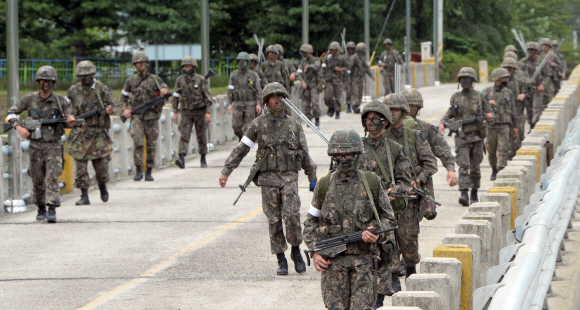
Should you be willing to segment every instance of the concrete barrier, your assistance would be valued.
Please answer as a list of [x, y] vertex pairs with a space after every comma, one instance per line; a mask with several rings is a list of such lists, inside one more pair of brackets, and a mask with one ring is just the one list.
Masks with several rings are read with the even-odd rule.
[[481, 270], [485, 270], [492, 266], [493, 245], [492, 241], [492, 237], [493, 229], [492, 225], [489, 221], [485, 220], [461, 220], [456, 223], [455, 229], [455, 234], [473, 234], [478, 235], [481, 239], [482, 249], [486, 249], [481, 252]]
[[401, 291], [396, 293], [392, 296], [392, 300], [393, 306], [409, 306], [418, 307], [423, 310], [436, 310], [443, 309], [438, 307], [439, 303], [439, 294], [433, 291]]
[[[494, 202], [499, 203], [501, 212], [501, 235], [503, 241], [503, 238], [511, 228], [511, 224], [512, 222], [511, 218], [512, 202], [512, 197], [509, 193], [503, 192], [489, 192], [481, 195], [480, 198], [480, 203], [476, 204], [475, 203], [475, 207], [483, 206], [485, 205], [480, 205], [481, 203]], [[515, 189], [513, 189], [514, 193], [515, 198]], [[514, 211], [515, 209], [515, 203], [514, 205]], [[482, 207], [485, 209], [487, 207]]]
[[532, 163], [532, 164], [536, 171], [535, 173], [536, 179], [535, 177], [536, 182], [539, 182], [539, 178], [541, 174], [539, 162], [536, 156], [532, 155], [515, 155], [512, 160], [508, 165], [511, 163], [515, 162], [526, 161]]
[[422, 310], [421, 308], [415, 307], [408, 307], [402, 306], [400, 307], [397, 306], [393, 307], [381, 307], [381, 309], [390, 310]]
[[471, 272], [472, 276], [471, 281], [471, 294], [476, 289], [481, 286], [484, 280], [483, 274], [482, 263], [482, 251], [483, 250], [481, 239], [478, 235], [474, 234], [448, 234], [442, 239], [442, 244], [465, 245], [471, 250], [472, 254], [472, 263]]
[[450, 280], [450, 293], [452, 297], [450, 301], [450, 310], [460, 310], [460, 299], [456, 297], [461, 295], [461, 280], [462, 274], [461, 270], [462, 266], [460, 261], [454, 258], [423, 258], [420, 263], [420, 270], [422, 274], [446, 274]]
[[452, 292], [451, 288], [450, 277], [446, 274], [414, 274], [406, 279], [406, 291], [432, 291], [438, 294], [438, 305], [436, 309], [450, 309], [451, 307]]
[[532, 155], [536, 157], [537, 162], [539, 165], [539, 170], [538, 174], [544, 173], [547, 166], [546, 154], [546, 150], [544, 146], [540, 146], [522, 145], [522, 146], [516, 153], [516, 155]]
[[516, 205], [515, 214], [512, 209], [512, 217], [514, 218], [522, 214], [523, 214], [523, 209], [525, 205], [523, 203], [524, 199], [523, 195], [523, 191], [521, 190], [522, 186], [520, 180], [512, 178], [507, 179], [496, 179], [493, 184], [493, 187], [510, 187], [516, 189], [516, 194], [515, 207]]
[[441, 244], [436, 247], [433, 251], [433, 257], [448, 258], [456, 258], [461, 264], [461, 283], [460, 306], [460, 310], [466, 310], [470, 309], [472, 298], [472, 281], [473, 275], [472, 271], [473, 265], [473, 259], [472, 250], [467, 245]]

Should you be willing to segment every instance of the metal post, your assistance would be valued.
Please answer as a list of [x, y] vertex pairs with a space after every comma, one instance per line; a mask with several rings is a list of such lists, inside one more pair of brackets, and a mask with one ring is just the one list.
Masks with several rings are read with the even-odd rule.
[[202, 17], [201, 30], [201, 41], [202, 57], [201, 61], [202, 65], [202, 71], [204, 75], [210, 68], [209, 63], [209, 17], [208, 0], [201, 0], [201, 13]]
[[370, 54], [369, 55], [370, 43], [370, 15], [369, 0], [364, 0], [364, 43], [365, 43], [367, 47], [365, 55], [365, 59], [367, 63], [369, 62]]
[[410, 88], [411, 82], [411, 72], [410, 68], [411, 52], [411, 2], [410, 0], [406, 0], [406, 45], [405, 49], [406, 61], [406, 69], [405, 67], [406, 77], [405, 86]]
[[434, 44], [433, 45], [433, 53], [435, 61], [435, 86], [439, 86], [440, 83], [439, 78], [439, 57], [438, 53], [439, 49], [439, 21], [438, 23], [439, 15], [439, 7], [438, 0], [433, 0], [433, 40]]
[[[8, 101], [7, 107], [9, 108], [16, 104], [19, 99], [19, 45], [18, 10], [18, 0], [6, 0], [7, 30], [7, 67], [8, 85], [7, 89]], [[14, 212], [14, 201], [21, 198], [21, 185], [20, 181], [21, 169], [21, 157], [22, 151], [20, 141], [20, 137], [16, 130], [11, 130], [9, 134], [10, 137], [9, 142], [12, 148], [12, 171], [8, 171], [12, 176], [12, 194], [10, 206], [10, 212]]]
[[158, 44], [155, 44], [155, 74], [158, 75], [158, 54], [159, 56], [158, 49]]
[[309, 38], [308, 36], [309, 32], [309, 0], [302, 0], [302, 43], [304, 44], [308, 44]]

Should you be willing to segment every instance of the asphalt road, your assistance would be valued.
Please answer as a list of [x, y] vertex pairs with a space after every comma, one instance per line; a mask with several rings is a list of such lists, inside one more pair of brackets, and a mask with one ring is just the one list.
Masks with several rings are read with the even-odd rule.
[[[320, 275], [310, 266], [304, 275], [295, 274], [291, 265], [289, 276], [276, 276], [276, 257], [270, 254], [267, 221], [261, 209], [261, 197], [259, 189], [251, 185], [235, 207], [231, 205], [239, 193], [238, 185], [244, 181], [255, 158], [253, 150], [230, 177], [227, 188], [219, 188], [218, 179], [224, 162], [235, 144], [230, 143], [219, 147], [207, 157], [209, 168], [199, 169], [199, 156], [189, 161], [184, 171], [175, 167], [153, 172], [155, 182], [135, 182], [130, 179], [110, 184], [110, 199], [108, 203], [101, 203], [97, 188], [90, 191], [91, 206], [74, 206], [78, 193], [62, 197], [62, 207], [57, 210], [58, 224], [35, 222], [35, 212], [7, 215], [0, 218], [0, 309], [308, 309], [324, 309], [320, 288]], [[422, 257], [431, 257], [433, 249], [446, 234], [454, 233], [455, 224], [468, 210], [458, 204], [458, 187], [450, 188], [445, 179], [446, 172], [439, 161], [439, 172], [435, 175], [436, 197], [443, 204], [435, 221], [421, 221], [420, 250]], [[420, 89], [426, 103], [419, 117], [436, 125], [449, 105], [449, 97], [458, 90], [455, 84]], [[320, 129], [329, 137], [337, 129], [352, 128], [363, 134], [360, 115], [342, 113], [340, 121], [323, 116]], [[318, 166], [318, 176], [325, 175], [330, 161], [326, 153], [326, 145], [314, 132], [305, 128], [311, 155]], [[301, 173], [299, 181], [302, 204], [301, 213], [304, 221], [312, 195], [308, 190], [307, 178]], [[482, 166], [482, 192], [491, 186], [489, 165], [485, 157]], [[447, 136], [447, 141], [453, 146], [453, 140]], [[484, 87], [478, 84], [476, 90]]]

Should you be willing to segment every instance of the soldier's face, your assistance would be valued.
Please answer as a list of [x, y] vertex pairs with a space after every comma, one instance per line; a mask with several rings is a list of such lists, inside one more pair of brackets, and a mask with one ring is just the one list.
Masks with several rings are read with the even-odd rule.
[[403, 113], [400, 109], [396, 109], [392, 108], [390, 109], [393, 119], [393, 124], [398, 124], [402, 121], [404, 116], [403, 117]]
[[513, 76], [513, 75], [515, 71], [515, 69], [511, 67], [506, 67], [505, 69], [507, 70], [509, 74]]
[[544, 44], [542, 46], [542, 50], [543, 52], [547, 52], [550, 51], [551, 47], [550, 45]]
[[308, 53], [306, 52], [301, 52], [301, 54], [303, 58], [307, 58], [308, 57]]
[[528, 53], [530, 58], [535, 59], [535, 58], [537, 54], [537, 50], [533, 49], [528, 49]]
[[391, 50], [392, 46], [392, 44], [386, 44], [384, 45], [387, 50]]
[[88, 86], [92, 85], [94, 79], [93, 75], [81, 75], [83, 76], [78, 76], [79, 82], [80, 80], [82, 84]]
[[365, 124], [368, 132], [374, 133], [376, 132], [380, 132], [385, 126], [388, 122], [381, 114], [376, 113], [373, 111], [369, 112], [365, 115]]
[[148, 62], [139, 62], [135, 64], [136, 69], [140, 72], [142, 73], [146, 71], [147, 71], [148, 66]]
[[238, 64], [240, 69], [246, 69], [248, 66], [248, 61], [244, 60], [238, 60]]
[[193, 67], [194, 66], [190, 65], [186, 64], [187, 65], [182, 66], [183, 70], [187, 72], [191, 70]]
[[54, 81], [48, 80], [39, 80], [39, 84], [41, 88], [42, 91], [47, 92], [51, 91], [54, 85]]
[[349, 54], [350, 55], [354, 54], [355, 50], [355, 48], [347, 48], [347, 50]]
[[419, 107], [414, 105], [410, 105], [409, 108], [410, 112], [409, 115], [413, 117], [415, 117], [417, 115], [419, 108]]
[[332, 57], [336, 57], [338, 55], [339, 51], [336, 49], [330, 49], [330, 53], [334, 56]]
[[461, 85], [462, 88], [465, 89], [471, 88], [471, 87], [473, 83], [473, 79], [471, 78], [465, 77], [461, 77], [459, 81]]
[[257, 63], [258, 62], [253, 61], [250, 61], [250, 65], [249, 63], [250, 69], [254, 70], [253, 69], [256, 67]]
[[273, 52], [268, 52], [268, 58], [271, 60], [276, 60], [277, 58], [277, 54]]

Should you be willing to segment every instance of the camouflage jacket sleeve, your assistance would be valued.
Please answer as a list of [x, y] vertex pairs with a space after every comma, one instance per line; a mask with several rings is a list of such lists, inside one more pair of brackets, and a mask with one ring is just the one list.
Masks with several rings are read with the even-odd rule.
[[383, 51], [378, 58], [378, 62], [379, 64], [385, 62], [386, 62], [387, 55], [387, 51]]
[[430, 145], [433, 153], [436, 157], [440, 159], [444, 167], [449, 171], [455, 171], [455, 160], [450, 148], [449, 144], [445, 140], [443, 134], [439, 133], [437, 127], [427, 123], [428, 128], [424, 129], [428, 132], [427, 138]]
[[[108, 105], [114, 106], [115, 104], [110, 88], [106, 85], [105, 84], [101, 84], [101, 97], [105, 106], [110, 106]], [[114, 107], [113, 110], [113, 114], [117, 113], [116, 112], [116, 107]], [[73, 115], [76, 115], [76, 112], [72, 112]], [[103, 114], [106, 114], [106, 111], [103, 111]], [[71, 107], [72, 109], [72, 104]]]
[[235, 77], [237, 75], [237, 71], [234, 71], [230, 76], [229, 80], [227, 96], [227, 101], [229, 105], [232, 105], [233, 103], [233, 93]]
[[366, 61], [363, 60], [362, 63], [364, 67], [364, 70], [368, 76], [372, 78], [374, 77], [369, 65]]
[[14, 105], [8, 109], [7, 113], [7, 117], [6, 117], [10, 123], [13, 127], [19, 126], [19, 119], [18, 115], [20, 114], [28, 108], [31, 99], [33, 95], [34, 94], [28, 94], [23, 97]]
[[162, 78], [158, 76], [154, 76], [155, 80], [156, 78], [158, 82], [160, 87], [163, 89], [164, 88], [168, 90], [169, 92], [169, 88], [168, 85], [164, 82]]
[[300, 147], [304, 154], [301, 166], [305, 173], [308, 177], [309, 182], [313, 182], [317, 181], [316, 170], [317, 166], [312, 159], [309, 154], [306, 137], [302, 127], [299, 123], [298, 125], [300, 128]]
[[318, 204], [319, 183], [317, 184], [313, 192], [313, 197], [310, 205], [308, 211], [307, 217], [304, 223], [303, 236], [304, 242], [311, 251], [313, 248], [313, 244], [317, 237], [317, 230], [320, 224], [320, 210]]
[[182, 76], [179, 76], [177, 79], [176, 78], [174, 90], [175, 89], [173, 96], [172, 103], [174, 113], [177, 113], [179, 108], [179, 98], [181, 95], [181, 90], [179, 90], [182, 78]]
[[80, 104], [75, 102], [74, 101], [74, 93], [73, 88], [76, 87], [76, 84], [74, 84], [68, 89], [66, 97], [71, 103], [71, 111], [72, 115], [76, 115], [80, 114], [80, 111], [77, 109], [80, 107], [76, 106]]
[[483, 94], [481, 94], [481, 99], [482, 111], [484, 115], [488, 113], [492, 113], [491, 105], [487, 96]]
[[287, 67], [290, 74], [296, 72], [296, 69], [294, 65], [290, 60], [286, 60]]
[[132, 86], [131, 79], [135, 76], [130, 76], [126, 81], [123, 87], [121, 96], [120, 101], [123, 110], [127, 109], [131, 109], [131, 107], [129, 101], [130, 95], [132, 91]]
[[[411, 185], [412, 177], [410, 173], [411, 169], [410, 167], [410, 163], [405, 153], [404, 148], [401, 144], [394, 142], [398, 150], [398, 155], [396, 159], [395, 159], [393, 172], [396, 184], [399, 189], [403, 192], [407, 192], [411, 190]], [[386, 180], [387, 182], [391, 182], [391, 180]]]
[[203, 84], [202, 89], [204, 100], [206, 104], [205, 106], [206, 108], [206, 114], [211, 114], [211, 107], [213, 103], [213, 101], [210, 93], [209, 84], [208, 82], [204, 77], [203, 82], [204, 80]]
[[296, 81], [300, 81], [304, 80], [304, 71], [305, 61], [303, 58], [300, 62], [296, 72]]
[[[395, 227], [397, 223], [394, 213], [390, 204], [390, 200], [385, 187], [383, 183], [379, 177], [377, 177], [380, 186], [379, 193], [379, 206], [377, 206], [377, 211], [379, 215], [379, 219], [381, 220], [381, 228], [383, 229]], [[384, 241], [386, 236], [382, 236]]]
[[418, 158], [420, 165], [419, 167], [414, 167], [417, 174], [417, 178], [424, 184], [430, 176], [434, 175], [438, 171], [436, 159], [435, 155], [434, 155], [428, 142], [424, 136], [419, 130], [415, 130], [416, 138], [415, 146]]
[[254, 119], [250, 125], [241, 141], [237, 145], [232, 151], [228, 158], [227, 158], [221, 173], [228, 176], [237, 168], [243, 159], [254, 145], [257, 140], [258, 131], [256, 119]]
[[455, 111], [456, 113], [455, 107], [454, 109], [455, 101], [455, 94], [451, 96], [450, 103], [450, 107], [442, 118], [440, 122], [440, 124], [444, 124], [451, 120], [454, 120], [456, 116]]
[[255, 79], [256, 83], [253, 84], [253, 86], [255, 94], [256, 101], [256, 105], [262, 105], [262, 99], [263, 101], [262, 95], [262, 91], [261, 82], [259, 77], [257, 73], [254, 72], [255, 76], [256, 74]]
[[404, 63], [404, 62], [401, 55], [399, 51], [395, 51], [396, 61], [399, 65], [403, 65]]

